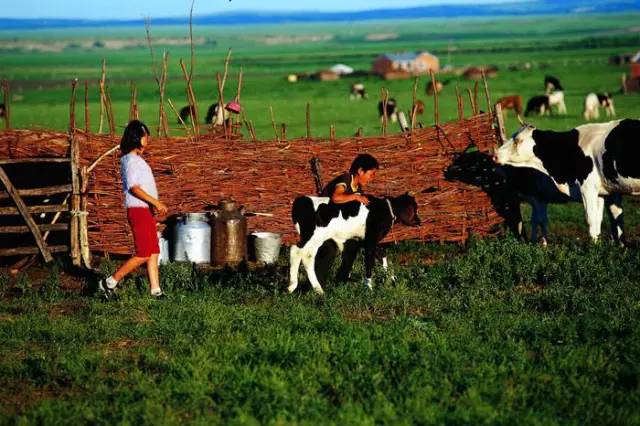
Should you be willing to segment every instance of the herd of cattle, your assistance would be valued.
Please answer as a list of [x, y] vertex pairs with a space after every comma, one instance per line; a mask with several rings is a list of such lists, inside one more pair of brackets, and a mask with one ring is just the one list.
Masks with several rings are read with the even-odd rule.
[[[640, 155], [640, 146], [632, 140], [640, 133], [640, 120], [627, 119], [585, 124], [564, 132], [541, 130], [519, 118], [522, 111], [522, 98], [517, 95], [500, 99], [504, 109], [514, 109], [522, 125], [508, 141], [495, 149], [491, 158], [485, 154], [474, 153], [489, 159], [490, 167], [484, 164], [479, 168], [485, 172], [490, 169], [494, 180], [496, 176], [504, 182], [512, 201], [506, 222], [517, 235], [524, 237], [519, 202], [528, 202], [532, 208], [531, 227], [531, 241], [538, 242], [538, 227], [541, 233], [540, 241], [546, 245], [548, 236], [547, 205], [552, 203], [583, 202], [589, 236], [596, 242], [600, 236], [604, 212], [609, 216], [611, 238], [620, 244], [625, 245], [622, 200], [623, 194], [640, 194], [640, 166], [635, 159]], [[415, 198], [407, 193], [400, 196], [380, 199], [372, 197], [369, 207], [354, 201], [341, 205], [330, 203], [327, 198], [305, 196], [295, 199], [292, 210], [292, 218], [300, 237], [298, 244], [292, 246], [290, 253], [290, 293], [297, 288], [299, 267], [302, 262], [313, 289], [320, 294], [324, 293], [315, 272], [315, 259], [318, 249], [326, 240], [333, 239], [340, 249], [348, 239], [361, 239], [365, 250], [365, 285], [370, 288], [377, 244], [383, 239], [395, 222], [410, 226], [420, 225]], [[563, 89], [557, 78], [549, 76], [545, 78], [545, 95], [533, 98], [528, 102], [525, 116], [532, 111], [546, 115], [554, 106], [560, 114], [566, 114]], [[586, 96], [583, 116], [586, 120], [599, 118], [599, 108], [604, 108], [608, 117], [616, 116], [611, 95], [590, 93]], [[398, 113], [396, 100], [390, 99], [377, 105], [379, 114], [395, 122]], [[359, 83], [352, 86], [352, 97], [366, 98], [365, 86]], [[387, 263], [384, 257], [383, 265], [386, 270]]]

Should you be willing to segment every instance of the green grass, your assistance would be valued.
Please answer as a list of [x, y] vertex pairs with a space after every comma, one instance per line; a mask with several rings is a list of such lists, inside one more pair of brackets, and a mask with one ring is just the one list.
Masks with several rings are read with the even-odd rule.
[[215, 276], [194, 270], [187, 264], [162, 267], [162, 284], [171, 296], [166, 302], [153, 302], [146, 294], [144, 280], [127, 279], [119, 301], [109, 303], [57, 290], [58, 271], [54, 268], [39, 291], [39, 282], [0, 303], [0, 382], [3, 423], [148, 423], [329, 424], [497, 423], [502, 424], [637, 424], [639, 420], [640, 298], [637, 291], [639, 252], [609, 246], [568, 243], [547, 248], [507, 240], [472, 241], [465, 249], [403, 243], [393, 251], [398, 282], [393, 284], [378, 270], [375, 292], [369, 293], [359, 284], [326, 286], [327, 296], [321, 299], [309, 291], [286, 295], [286, 262], [283, 255], [276, 269]]
[[[626, 231], [633, 245], [624, 250], [607, 243], [589, 244], [580, 204], [549, 207], [551, 244], [547, 249], [506, 238], [471, 241], [464, 246], [403, 243], [389, 249], [398, 281], [394, 284], [377, 269], [374, 293], [366, 292], [361, 284], [326, 285], [326, 298], [316, 297], [304, 283], [295, 295], [285, 294], [288, 258], [283, 252], [277, 267], [237, 273], [207, 273], [176, 263], [161, 268], [161, 281], [170, 298], [160, 303], [148, 299], [145, 278], [127, 278], [118, 301], [104, 303], [83, 289], [96, 283], [72, 277], [60, 264], [13, 279], [0, 270], [0, 424], [159, 424], [558, 424], [640, 424], [640, 292], [637, 200], [625, 200]], [[216, 74], [229, 47], [234, 49], [227, 97], [234, 95], [236, 73], [242, 65], [245, 75], [242, 103], [260, 138], [273, 139], [268, 107], [272, 104], [277, 123], [287, 122], [289, 137], [305, 134], [305, 103], [311, 102], [313, 135], [328, 135], [332, 123], [340, 136], [352, 135], [359, 126], [368, 134], [380, 134], [376, 106], [381, 88], [388, 88], [404, 110], [410, 105], [412, 81], [364, 80], [371, 99], [359, 102], [347, 100], [350, 81], [285, 83], [286, 73], [317, 70], [341, 62], [366, 70], [375, 56], [385, 51], [428, 49], [438, 53], [446, 65], [448, 45], [457, 48], [450, 57], [453, 66], [496, 64], [502, 68], [497, 78], [489, 81], [492, 99], [517, 92], [525, 98], [541, 93], [544, 74], [557, 75], [566, 87], [567, 117], [530, 117], [538, 127], [560, 130], [581, 124], [582, 99], [590, 91], [617, 91], [626, 68], [607, 65], [608, 55], [634, 51], [638, 14], [619, 15], [381, 22], [338, 24], [194, 28], [195, 36], [207, 38], [208, 45], [196, 47], [195, 90], [202, 110], [214, 99]], [[106, 57], [117, 124], [127, 123], [130, 80], [138, 84], [141, 118], [153, 127], [156, 123], [157, 100], [148, 51], [142, 47], [117, 51], [66, 49], [59, 53], [1, 52], [0, 77], [10, 79], [13, 96], [13, 127], [66, 129], [68, 122], [69, 79], [99, 80], [101, 60]], [[144, 28], [0, 32], [0, 39], [75, 40], [83, 38], [144, 38]], [[187, 48], [168, 47], [171, 56], [168, 95], [178, 107], [186, 100], [178, 59], [190, 57]], [[451, 81], [440, 98], [442, 121], [454, 119], [457, 115], [453, 83], [465, 89], [471, 84], [452, 76], [440, 76]], [[265, 46], [262, 36], [334, 34], [328, 42]], [[638, 95], [614, 95], [618, 117], [639, 117]], [[152, 27], [153, 37], [185, 37], [187, 28]], [[397, 32], [396, 41], [366, 42], [365, 34]], [[432, 124], [432, 103], [423, 93], [426, 80], [421, 78], [419, 96], [427, 105], [424, 124]], [[91, 86], [92, 129], [97, 131], [97, 88]], [[508, 72], [507, 64], [532, 62], [533, 71]], [[517, 122], [511, 114], [506, 122], [508, 132], [516, 129]], [[355, 276], [362, 278], [362, 259], [356, 262]], [[103, 271], [113, 270], [115, 263], [104, 263]]]

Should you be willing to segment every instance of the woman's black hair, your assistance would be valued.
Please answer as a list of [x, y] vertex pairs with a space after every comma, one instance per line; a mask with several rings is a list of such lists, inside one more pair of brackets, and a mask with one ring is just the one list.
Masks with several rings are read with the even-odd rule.
[[120, 148], [122, 155], [126, 155], [133, 150], [142, 147], [141, 141], [142, 137], [150, 134], [148, 127], [142, 122], [138, 120], [131, 120], [128, 124], [124, 131], [120, 144]]
[[369, 154], [359, 154], [352, 163], [349, 171], [352, 176], [356, 175], [359, 169], [361, 169], [365, 172], [369, 171], [367, 170], [377, 169], [379, 168], [379, 164], [377, 160], [373, 156]]

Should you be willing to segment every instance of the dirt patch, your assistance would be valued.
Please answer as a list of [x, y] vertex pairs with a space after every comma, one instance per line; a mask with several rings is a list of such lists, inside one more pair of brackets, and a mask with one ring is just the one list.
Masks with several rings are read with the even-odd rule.
[[71, 300], [69, 301], [64, 301], [56, 303], [50, 306], [48, 316], [50, 320], [54, 320], [61, 317], [77, 315], [76, 314], [87, 307], [87, 303], [82, 300]]
[[45, 400], [67, 398], [79, 394], [79, 392], [75, 390], [51, 385], [35, 386], [31, 383], [26, 381], [8, 383], [0, 381], [0, 401], [3, 401], [0, 405], [0, 413], [8, 415], [18, 415], [27, 411], [32, 407]]
[[424, 317], [430, 312], [423, 307], [410, 307], [405, 309], [401, 307], [387, 307], [377, 308], [369, 307], [371, 308], [359, 309], [351, 309], [345, 308], [340, 311], [344, 319], [348, 321], [364, 322], [375, 321], [388, 321], [400, 316]]
[[540, 292], [544, 290], [546, 286], [542, 285], [533, 283], [522, 283], [515, 287], [514, 286], [514, 290], [519, 293], [524, 294], [535, 294]]

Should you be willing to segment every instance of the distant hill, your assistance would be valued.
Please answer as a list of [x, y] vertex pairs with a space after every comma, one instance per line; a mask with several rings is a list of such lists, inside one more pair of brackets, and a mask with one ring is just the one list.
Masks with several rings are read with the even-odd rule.
[[[199, 16], [194, 16], [193, 23], [199, 25], [235, 25], [328, 22], [344, 22], [397, 19], [474, 17], [483, 16], [519, 16], [549, 14], [607, 13], [618, 12], [640, 11], [640, 0], [601, 0], [597, 1], [561, 0], [531, 0], [509, 3], [482, 5], [441, 5], [407, 8], [399, 8], [344, 12], [251, 12], [227, 13]], [[0, 29], [26, 29], [113, 26], [132, 26], [143, 25], [143, 20], [95, 20], [73, 19], [22, 19], [0, 18]], [[188, 17], [178, 17], [174, 18], [153, 18], [153, 25], [180, 25], [188, 23]]]

